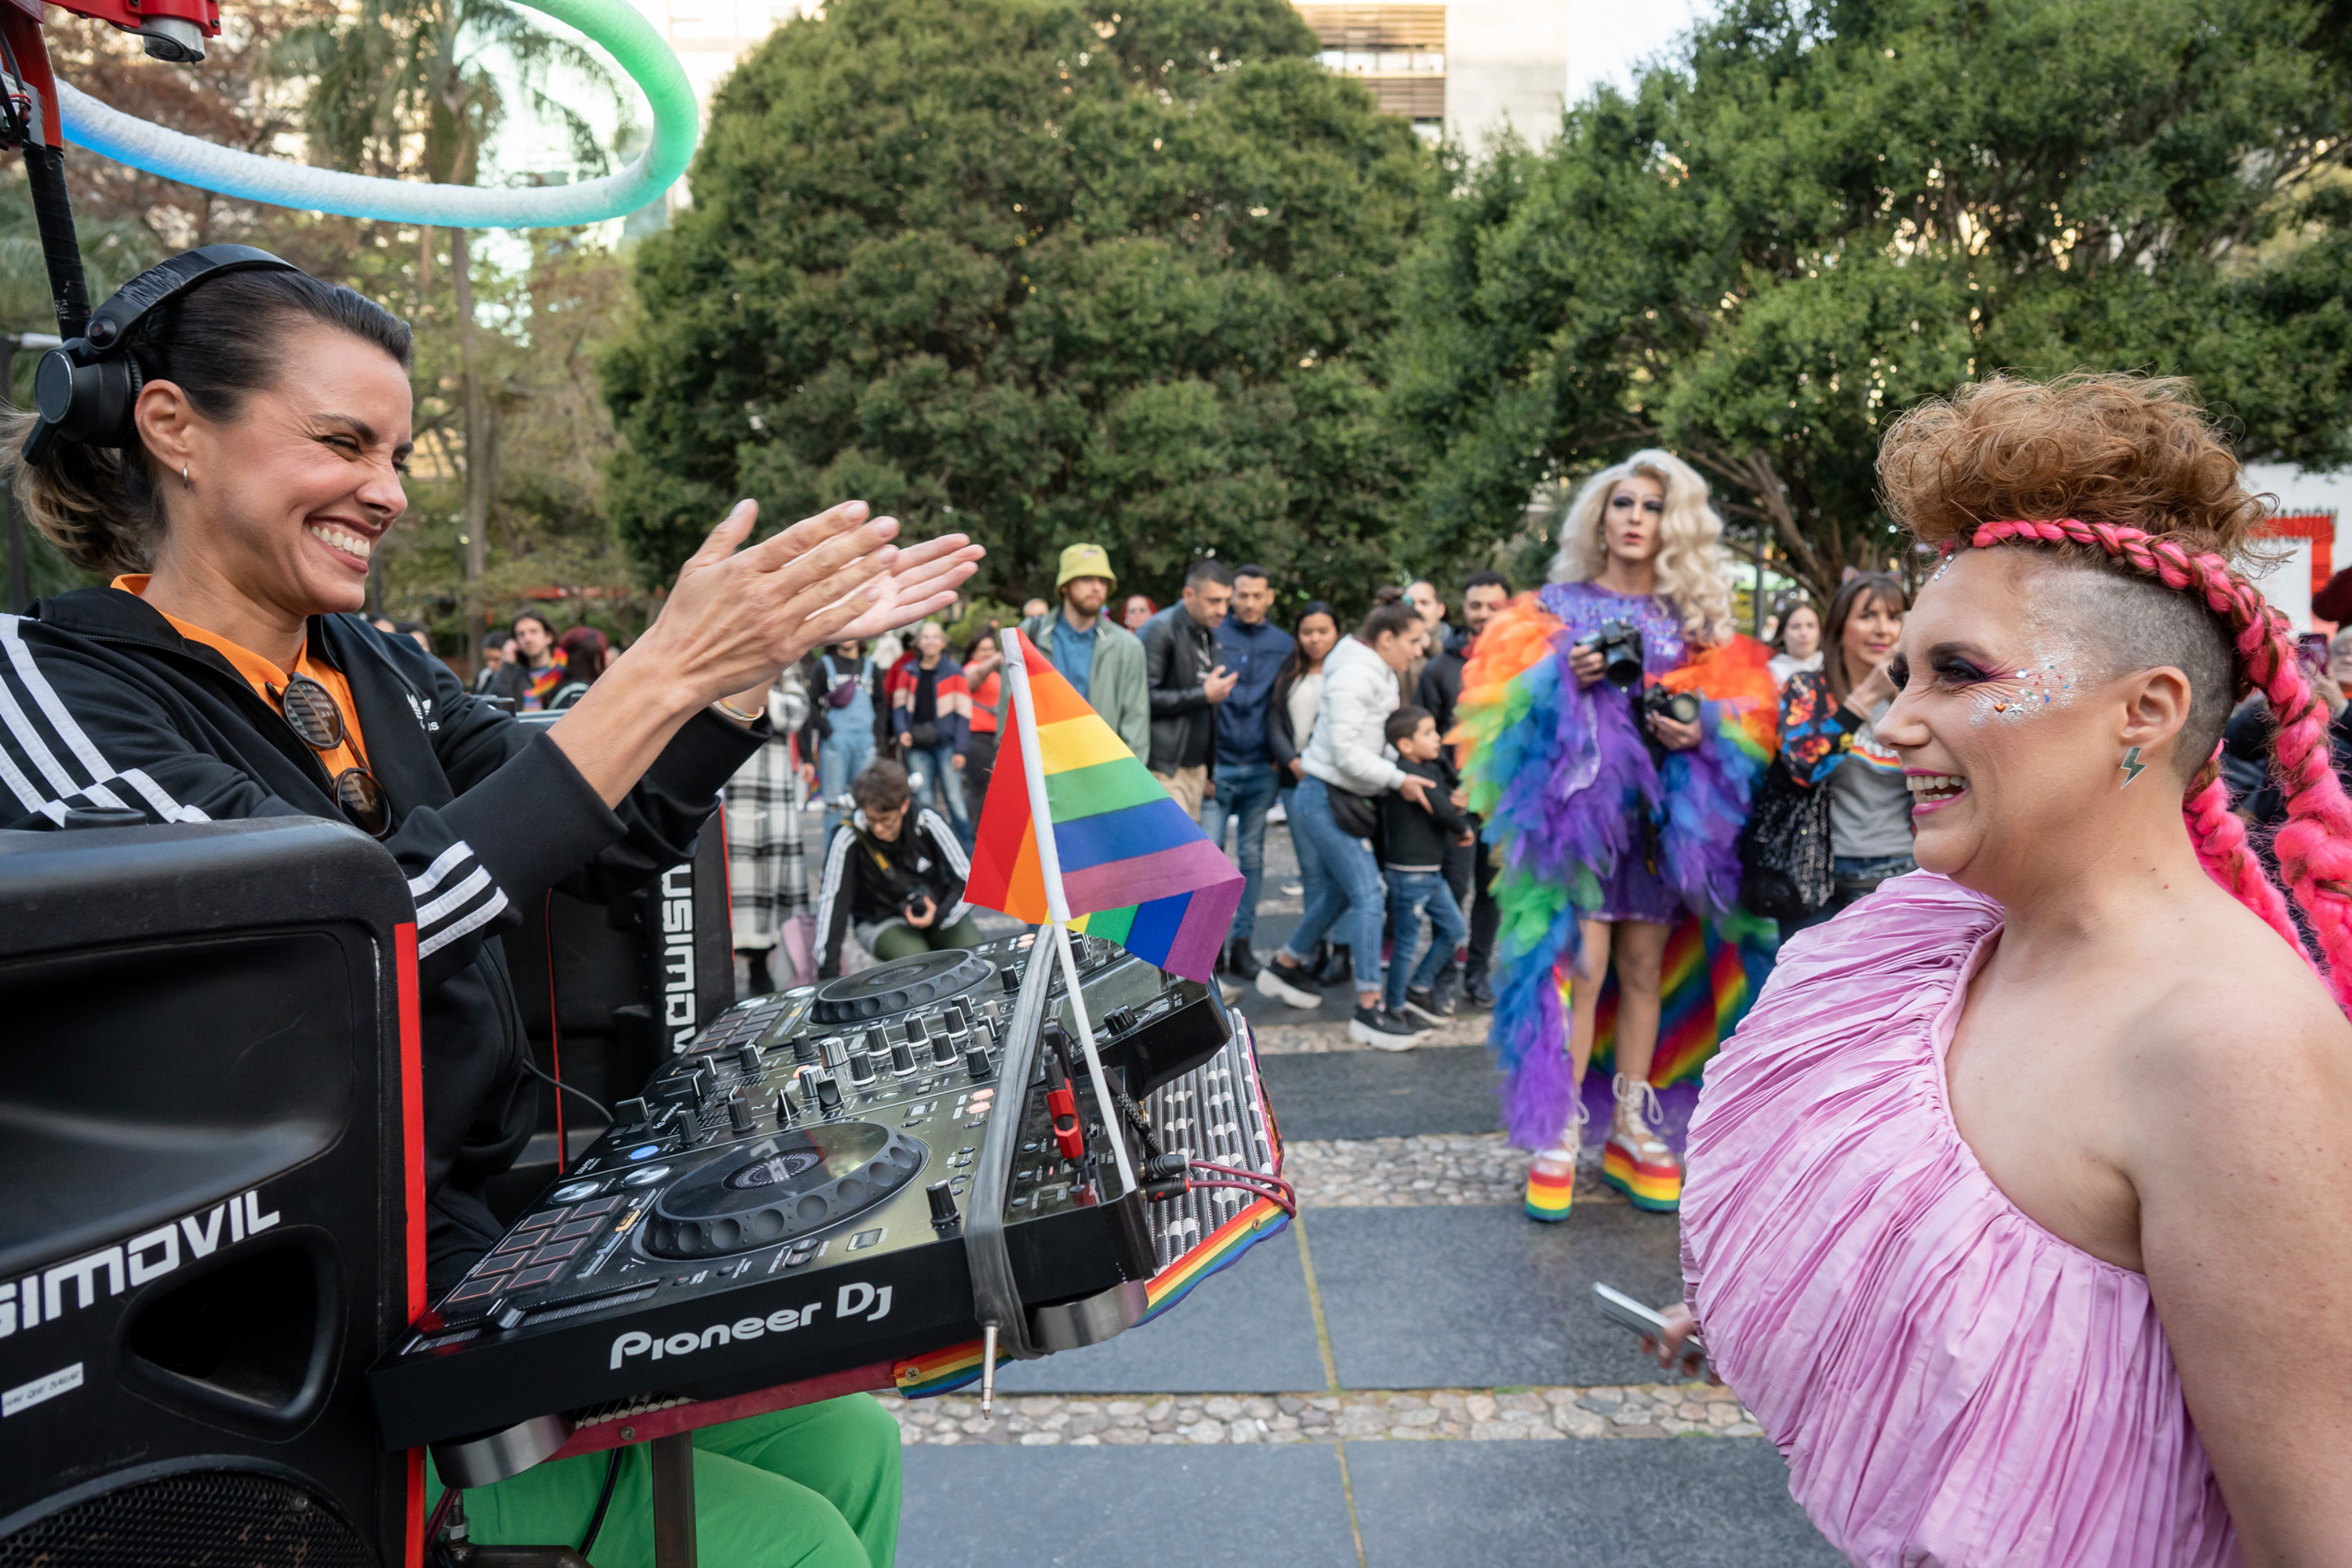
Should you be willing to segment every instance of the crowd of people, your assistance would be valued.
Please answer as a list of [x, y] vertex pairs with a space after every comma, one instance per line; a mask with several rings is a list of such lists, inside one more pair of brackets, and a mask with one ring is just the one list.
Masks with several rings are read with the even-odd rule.
[[[1822, 603], [1781, 605], [1775, 648], [1738, 632], [1723, 530], [1701, 476], [1667, 451], [1642, 450], [1593, 477], [1569, 508], [1545, 584], [1523, 595], [1493, 574], [1384, 588], [1355, 623], [1258, 565], [1195, 561], [1167, 607], [1119, 588], [1108, 550], [1074, 542], [1020, 628], [1244, 872], [1223, 978], [1301, 1009], [1344, 987], [1357, 1042], [1402, 1050], [1461, 1006], [1486, 1004], [1536, 1218], [1570, 1216], [1592, 1062], [1611, 1051], [1601, 1175], [1639, 1208], [1678, 1213], [1685, 1289], [1654, 1346], [1663, 1363], [1720, 1374], [1789, 1460], [1791, 1490], [1826, 1538], [1856, 1563], [2194, 1567], [2339, 1561], [2352, 1534], [2352, 1394], [2329, 1373], [2352, 1266], [2352, 797], [2346, 794], [2352, 639], [2297, 638], [2239, 565], [2267, 511], [2185, 384], [2116, 375], [1987, 380], [1903, 413], [1877, 455], [1882, 494], [1928, 571], [1853, 574]], [[292, 816], [340, 823], [377, 841], [412, 892], [425, 1286], [446, 1291], [502, 1237], [489, 1188], [530, 1138], [536, 1101], [500, 941], [556, 885], [617, 900], [677, 861], [729, 798], [740, 945], [803, 976], [976, 942], [965, 856], [1008, 712], [1000, 633], [948, 643], [981, 549], [957, 534], [912, 544], [853, 500], [751, 545], [758, 508], [739, 504], [680, 569], [659, 619], [624, 650], [595, 628], [519, 615], [471, 689], [405, 628], [364, 618], [371, 553], [404, 511], [412, 405], [410, 329], [372, 301], [278, 264], [130, 286], [135, 400], [95, 439], [25, 413], [1, 433], [26, 516], [70, 562], [110, 577], [5, 618], [10, 700], [0, 703], [0, 830], [45, 831], [100, 810], [176, 824]], [[899, 1436], [874, 1400], [855, 1394], [700, 1430], [691, 1457], [704, 1550], [729, 1562], [874, 1568], [896, 1552]], [[577, 1455], [468, 1492], [477, 1546], [578, 1539], [585, 1527], [641, 1562], [653, 1551], [650, 1468]], [[1655, 1096], [1667, 985], [1758, 979], [1769, 972], [1709, 1068], [1678, 1157]], [[1297, 856], [1303, 913], [1279, 948], [1255, 954], [1266, 828], [1280, 810]], [[795, 863], [812, 776], [826, 817], [815, 896]], [[1689, 933], [1739, 962], [1668, 965]], [[2314, 601], [2352, 612], [2352, 580]]]

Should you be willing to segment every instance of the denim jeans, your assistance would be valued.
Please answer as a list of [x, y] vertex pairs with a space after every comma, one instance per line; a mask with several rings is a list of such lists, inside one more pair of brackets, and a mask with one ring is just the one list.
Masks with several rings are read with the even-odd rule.
[[902, 758], [910, 773], [920, 774], [914, 792], [919, 805], [940, 812], [949, 820], [960, 840], [969, 846], [971, 836], [961, 771], [953, 766], [955, 752], [951, 744], [923, 750], [907, 750]]
[[[823, 823], [824, 843], [829, 845], [835, 826], [849, 816], [851, 807], [835, 805], [835, 802], [847, 794], [852, 781], [871, 761], [875, 751], [871, 732], [862, 734], [836, 735], [822, 740], [818, 752], [819, 788], [824, 801]], [[820, 847], [820, 860], [825, 851]]]
[[[1421, 990], [1431, 987], [1468, 931], [1466, 922], [1442, 873], [1384, 869], [1394, 942], [1387, 973], [1384, 1005], [1392, 1012], [1402, 1007], [1408, 988]], [[1415, 967], [1414, 955], [1419, 949], [1422, 916], [1426, 910], [1433, 927], [1433, 942]]]
[[1201, 826], [1211, 842], [1223, 851], [1228, 821], [1237, 821], [1234, 856], [1244, 878], [1244, 894], [1230, 928], [1231, 940], [1248, 941], [1253, 934], [1255, 912], [1261, 894], [1266, 818], [1278, 792], [1272, 764], [1220, 764], [1213, 774], [1214, 794], [1203, 803]]
[[1321, 859], [1312, 841], [1297, 826], [1297, 789], [1294, 784], [1284, 787], [1280, 796], [1298, 868], [1302, 893], [1302, 910], [1314, 902], [1328, 881]]
[[1878, 882], [1917, 869], [1916, 860], [1909, 855], [1867, 858], [1832, 856], [1832, 868], [1835, 887], [1830, 900], [1820, 910], [1794, 924], [1790, 931], [1809, 929], [1825, 922], [1871, 891]]
[[1310, 773], [1295, 789], [1290, 810], [1295, 838], [1303, 833], [1312, 843], [1324, 875], [1323, 887], [1309, 900], [1300, 921], [1283, 949], [1290, 960], [1306, 963], [1318, 941], [1334, 930], [1349, 942], [1355, 986], [1359, 992], [1378, 992], [1381, 986], [1381, 941], [1387, 900], [1385, 884], [1370, 849], [1360, 840], [1346, 836], [1333, 820], [1327, 784]]

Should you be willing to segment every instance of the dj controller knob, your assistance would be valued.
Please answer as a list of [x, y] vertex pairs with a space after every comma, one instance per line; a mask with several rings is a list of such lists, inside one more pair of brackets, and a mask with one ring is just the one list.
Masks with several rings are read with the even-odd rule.
[[794, 1038], [793, 1043], [795, 1060], [803, 1064], [814, 1063], [819, 1059], [821, 1047], [819, 1039], [811, 1034], [803, 1033]]
[[992, 1077], [993, 1071], [988, 1053], [984, 1047], [974, 1043], [964, 1054], [965, 1068], [971, 1079], [975, 1082], [985, 1082]]
[[1123, 1034], [1134, 1027], [1137, 1022], [1137, 1015], [1131, 1006], [1114, 1007], [1105, 1015], [1102, 1021], [1106, 1032], [1112, 1035]]
[[893, 1068], [896, 1073], [903, 1075], [911, 1073], [916, 1069], [911, 1047], [904, 1041], [893, 1045], [889, 1051]]
[[953, 1228], [961, 1222], [954, 1196], [947, 1181], [929, 1184], [926, 1190], [932, 1227], [942, 1231]]
[[764, 1064], [762, 1055], [757, 1043], [747, 1042], [738, 1048], [736, 1056], [745, 1078], [757, 1078], [763, 1069]]
[[852, 1050], [848, 1055], [847, 1068], [853, 1083], [862, 1086], [873, 1083], [877, 1075], [872, 1057], [866, 1050]]
[[779, 1089], [774, 1096], [774, 1116], [778, 1128], [791, 1128], [794, 1120], [791, 1098], [788, 1092]]
[[630, 1127], [646, 1125], [651, 1121], [653, 1114], [646, 1100], [640, 1097], [621, 1100], [615, 1108], [615, 1119], [618, 1125]]
[[815, 1081], [815, 1089], [819, 1108], [828, 1117], [839, 1114], [842, 1102], [842, 1093], [838, 1084], [830, 1075], [818, 1077]]
[[924, 1044], [927, 1037], [927, 1027], [922, 1016], [908, 1016], [904, 1026], [906, 1039], [910, 1047], [919, 1047]]
[[730, 1097], [726, 1103], [730, 1123], [734, 1132], [740, 1135], [751, 1133], [754, 1129], [754, 1114], [751, 1105], [739, 1091]]
[[952, 1067], [961, 1055], [961, 1033], [951, 1034], [943, 1031], [931, 1037], [932, 1065], [940, 1067]]
[[1000, 984], [1004, 993], [1011, 994], [1018, 992], [1021, 982], [1021, 970], [1016, 966], [1008, 964], [1002, 967], [999, 973]]

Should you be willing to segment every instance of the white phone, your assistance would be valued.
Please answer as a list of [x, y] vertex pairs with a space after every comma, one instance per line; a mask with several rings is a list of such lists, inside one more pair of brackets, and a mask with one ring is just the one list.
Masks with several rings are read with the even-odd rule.
[[[1662, 1314], [1608, 1285], [1597, 1282], [1592, 1287], [1596, 1308], [1608, 1319], [1640, 1336], [1663, 1343], [1667, 1323]], [[1695, 1331], [1684, 1342], [1683, 1351], [1685, 1355], [1696, 1351], [1704, 1360], [1705, 1350], [1698, 1334]]]

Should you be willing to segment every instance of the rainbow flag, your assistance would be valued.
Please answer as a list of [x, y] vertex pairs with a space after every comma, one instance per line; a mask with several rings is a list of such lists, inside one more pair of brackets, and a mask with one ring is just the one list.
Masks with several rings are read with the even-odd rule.
[[[1023, 921], [1066, 921], [1072, 930], [1104, 938], [1171, 973], [1208, 984], [1244, 886], [1239, 868], [1213, 844], [1113, 731], [1017, 629], [1005, 648], [1015, 723], [1005, 726], [976, 834], [965, 897]], [[1040, 844], [1039, 822], [1050, 825], [1050, 842]]]

